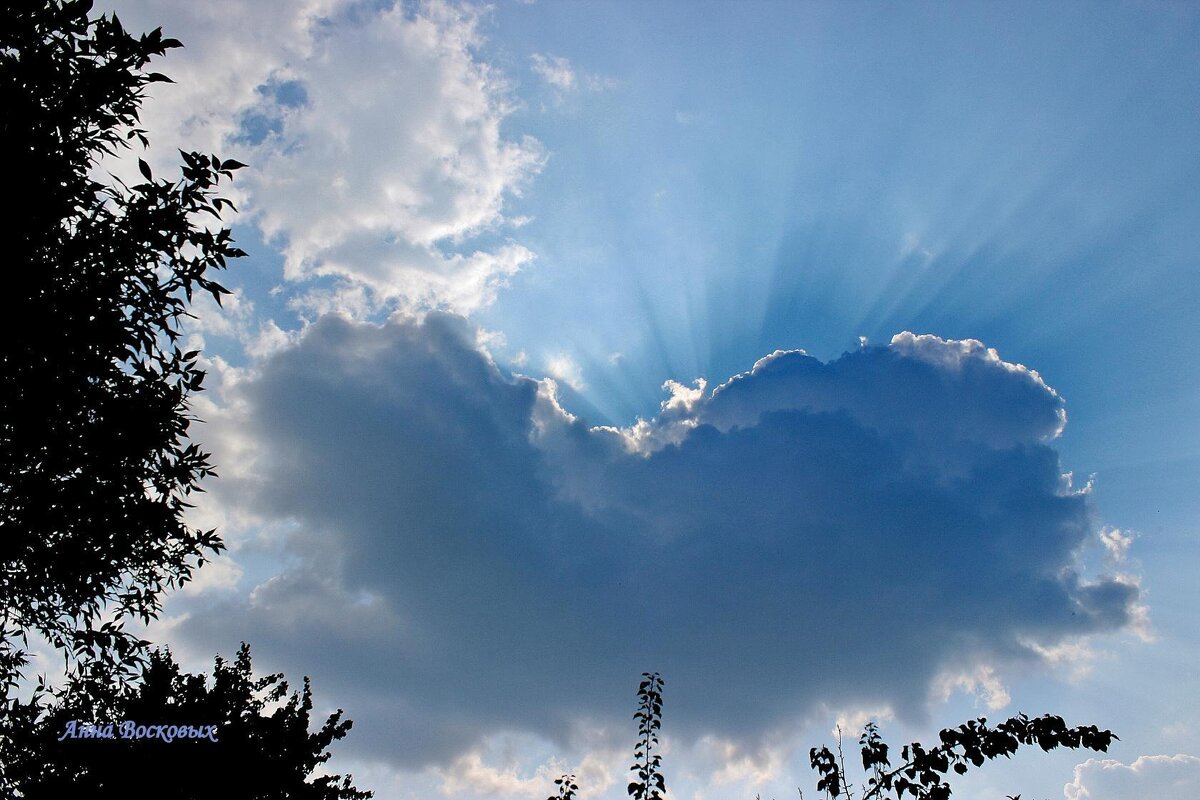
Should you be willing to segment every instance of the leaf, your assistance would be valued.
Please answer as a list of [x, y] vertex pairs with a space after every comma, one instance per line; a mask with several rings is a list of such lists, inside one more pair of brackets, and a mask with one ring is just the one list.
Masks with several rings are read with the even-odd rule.
[[139, 158], [138, 163], [139, 169], [141, 173], [147, 181], [152, 181], [153, 179], [150, 167], [143, 159]]

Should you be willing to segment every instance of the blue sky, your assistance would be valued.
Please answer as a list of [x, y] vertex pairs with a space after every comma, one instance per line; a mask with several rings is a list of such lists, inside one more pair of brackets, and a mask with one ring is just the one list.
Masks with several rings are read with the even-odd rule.
[[144, 113], [156, 172], [170, 168], [177, 145], [238, 158], [236, 236], [251, 256], [229, 270], [226, 308], [201, 304], [192, 333], [210, 361], [211, 389], [197, 399], [202, 439], [221, 468], [195, 518], [221, 527], [231, 550], [172, 600], [152, 633], [197, 667], [249, 640], [260, 668], [312, 675], [319, 700], [356, 720], [334, 763], [383, 797], [546, 797], [560, 771], [576, 771], [586, 797], [622, 797], [637, 674], [664, 671], [668, 784], [675, 798], [778, 796], [814, 785], [806, 751], [828, 740], [835, 722], [882, 718], [888, 741], [925, 740], [971, 716], [1051, 712], [1114, 729], [1122, 740], [1109, 756], [1031, 754], [956, 783], [963, 798], [1184, 796], [1200, 785], [1200, 724], [1189, 713], [1200, 688], [1195, 623], [1200, 463], [1200, 375], [1192, 351], [1198, 315], [1200, 12], [1185, 4], [492, 3], [216, 2], [187, 5], [146, 0], [115, 4], [128, 28], [162, 27], [187, 45], [158, 65], [178, 83], [157, 88]]

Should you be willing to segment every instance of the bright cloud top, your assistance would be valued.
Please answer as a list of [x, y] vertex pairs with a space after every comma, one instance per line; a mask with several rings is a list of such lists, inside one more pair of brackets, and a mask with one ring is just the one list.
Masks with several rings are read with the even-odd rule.
[[1085, 545], [1104, 549], [1086, 492], [1073, 489], [1049, 443], [1064, 425], [1063, 402], [1034, 371], [1006, 362], [982, 345], [907, 334], [825, 364], [799, 351], [777, 352], [714, 390], [674, 384], [659, 416], [627, 429], [591, 428], [559, 407], [552, 382], [508, 375], [478, 348], [476, 334], [463, 319], [434, 313], [423, 323], [394, 321], [379, 327], [327, 316], [313, 324], [299, 342], [270, 356], [234, 390], [243, 413], [237, 435], [256, 462], [213, 488], [220, 503], [287, 524], [291, 568], [237, 600], [185, 622], [179, 631], [199, 647], [228, 647], [222, 637], [234, 629], [270, 661], [299, 664], [356, 712], [357, 746], [405, 764], [446, 762], [493, 732], [526, 731], [565, 741], [580, 719], [606, 720], [641, 670], [661, 670], [671, 682], [671, 732], [691, 739], [710, 734], [748, 742], [823, 708], [890, 708], [911, 719], [957, 676], [984, 676], [989, 687], [1017, 664], [1042, 664], [1056, 646], [1134, 625], [1139, 612], [1136, 581], [1115, 574], [1083, 578], [1078, 558]]

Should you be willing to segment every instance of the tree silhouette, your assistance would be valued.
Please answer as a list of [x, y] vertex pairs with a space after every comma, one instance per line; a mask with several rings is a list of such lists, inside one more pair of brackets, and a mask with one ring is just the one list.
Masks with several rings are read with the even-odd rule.
[[189, 440], [188, 397], [203, 385], [196, 352], [179, 351], [179, 326], [195, 291], [217, 299], [228, 292], [209, 275], [244, 253], [234, 246], [229, 229], [205, 227], [204, 214], [218, 219], [228, 203], [214, 188], [243, 164], [199, 153], [183, 153], [179, 178], [156, 179], [146, 161], [137, 160], [142, 181], [131, 186], [111, 176], [101, 181], [100, 161], [148, 139], [137, 121], [147, 85], [170, 80], [146, 69], [152, 59], [181, 44], [156, 30], [138, 37], [127, 33], [115, 15], [90, 18], [91, 1], [7, 0], [0, 13], [0, 153], [27, 178], [9, 186], [10, 202], [0, 220], [10, 312], [0, 316], [0, 794], [9, 793], [8, 766], [21, 758], [14, 742], [37, 722], [48, 689], [39, 683], [30, 702], [18, 703], [17, 692], [32, 638], [41, 638], [63, 655], [71, 685], [100, 707], [116, 687], [140, 674], [147, 644], [124, 629], [125, 620], [156, 617], [162, 593], [187, 581], [193, 569], [223, 547], [215, 531], [196, 530], [182, 519], [188, 496], [212, 470], [207, 454]]
[[341, 720], [342, 710], [330, 715], [318, 732], [309, 733], [313, 702], [307, 677], [302, 690], [288, 695], [288, 684], [279, 673], [254, 679], [249, 648], [244, 643], [232, 664], [217, 656], [210, 684], [204, 675], [184, 674], [167, 650], [152, 651], [139, 685], [123, 692], [100, 718], [93, 716], [96, 704], [86, 688], [73, 692], [55, 711], [24, 730], [18, 760], [11, 766], [24, 797], [31, 800], [64, 798], [78, 794], [98, 798], [159, 797], [168, 800], [266, 800], [285, 797], [295, 800], [366, 800], [372, 793], [354, 788], [350, 776], [326, 775], [309, 780], [314, 770], [327, 761], [329, 744], [344, 737], [353, 723]]
[[147, 139], [137, 120], [146, 86], [170, 79], [145, 69], [150, 60], [181, 44], [156, 30], [138, 37], [127, 33], [115, 15], [90, 18], [91, 1], [8, 0], [0, 13], [0, 153], [29, 177], [8, 191], [13, 202], [0, 218], [6, 264], [5, 287], [10, 306], [23, 312], [0, 315], [0, 719], [7, 717], [32, 634], [42, 637], [65, 656], [73, 671], [88, 672], [96, 682], [128, 679], [137, 675], [146, 644], [123, 629], [123, 620], [156, 616], [162, 593], [187, 581], [193, 568], [223, 547], [216, 532], [193, 529], [182, 520], [188, 496], [212, 470], [207, 454], [189, 440], [188, 396], [201, 388], [204, 373], [197, 365], [198, 352], [181, 352], [177, 344], [181, 320], [196, 290], [219, 299], [227, 291], [208, 276], [244, 253], [234, 246], [229, 228], [210, 230], [201, 221], [204, 213], [218, 219], [228, 201], [214, 193], [216, 185], [243, 164], [198, 153], [185, 153], [179, 179], [156, 179], [146, 162], [138, 159], [143, 182], [129, 186], [117, 179], [96, 180], [99, 161]]

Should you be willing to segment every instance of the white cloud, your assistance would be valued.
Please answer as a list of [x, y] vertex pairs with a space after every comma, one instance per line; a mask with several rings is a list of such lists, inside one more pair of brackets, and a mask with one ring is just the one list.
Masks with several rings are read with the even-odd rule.
[[194, 572], [192, 579], [181, 590], [183, 594], [193, 596], [209, 592], [230, 592], [236, 590], [237, 586], [243, 575], [243, 570], [239, 564], [227, 555], [221, 555], [210, 560], [200, 569]]
[[1118, 564], [1124, 561], [1134, 540], [1132, 535], [1112, 527], [1106, 527], [1101, 530], [1100, 539], [1107, 552], [1112, 563]]
[[192, 316], [184, 322], [186, 332], [224, 336], [242, 340], [247, 338], [249, 329], [255, 317], [254, 303], [238, 292], [223, 296], [220, 305], [207, 293], [197, 293], [187, 309]]
[[1178, 753], [1177, 755], [1142, 755], [1131, 764], [1109, 759], [1091, 759], [1075, 767], [1073, 781], [1064, 787], [1064, 797], [1068, 800], [1143, 800], [1147, 798], [1177, 798], [1200, 797], [1200, 757]]
[[[240, 131], [239, 115], [258, 101], [257, 89], [288, 64], [309, 57], [318, 23], [351, 4], [346, 0], [265, 0], [251, 4], [233, 0], [209, 0], [203, 3], [173, 3], [160, 0], [110, 0], [98, 4], [96, 11], [116, 10], [127, 29], [136, 32], [162, 26], [165, 35], [183, 40], [184, 48], [169, 50], [165, 58], [152, 63], [153, 68], [170, 76], [175, 84], [156, 84], [142, 110], [141, 123], [149, 131], [152, 150], [148, 159], [157, 173], [178, 168], [177, 148], [219, 153], [229, 159], [230, 140]], [[238, 197], [244, 184], [241, 174], [232, 191]], [[136, 162], [125, 164], [132, 171]]]
[[[1023, 646], [1038, 654], [1047, 664], [1064, 672], [1070, 682], [1080, 682], [1092, 672], [1097, 655], [1093, 648], [1085, 641], [1080, 639], [1068, 639], [1049, 646], [1033, 641], [1022, 642]], [[1138, 612], [1141, 607], [1136, 605], [1131, 610], [1132, 619], [1131, 627], [1136, 627]]]
[[580, 87], [592, 92], [599, 92], [614, 88], [620, 84], [617, 80], [599, 75], [579, 73], [566, 57], [538, 53], [530, 55], [531, 69], [551, 90], [556, 101], [561, 102]]
[[554, 781], [564, 775], [573, 774], [583, 797], [596, 797], [614, 784], [627, 768], [621, 764], [627, 753], [594, 741], [589, 751], [574, 761], [555, 754], [545, 759], [539, 755], [547, 750], [546, 743], [536, 737], [499, 734], [488, 738], [478, 746], [458, 756], [449, 764], [428, 770], [440, 795], [458, 798], [527, 798], [541, 800], [555, 790]]
[[255, 305], [242, 291], [235, 291], [228, 295], [224, 295], [219, 305], [207, 294], [196, 294], [188, 309], [192, 317], [184, 321], [183, 330], [189, 338], [188, 349], [207, 349], [205, 335], [227, 337], [237, 342], [247, 356], [253, 359], [262, 358], [297, 341], [300, 335], [299, 330], [284, 330], [271, 317], [264, 320], [256, 313]]
[[543, 798], [554, 779], [562, 775], [562, 767], [556, 763], [546, 764], [527, 777], [519, 777], [515, 764], [498, 767], [485, 764], [479, 752], [471, 752], [458, 757], [442, 774], [440, 790], [444, 796], [457, 797], [469, 792], [476, 795], [499, 797], [512, 797]]
[[[504, 76], [476, 55], [483, 42], [474, 8], [436, 0], [385, 7], [350, 0], [266, 1], [250, 5], [229, 1], [167, 5], [144, 1], [119, 3], [120, 13], [149, 28], [162, 23], [168, 32], [186, 39], [184, 51], [171, 51], [163, 67], [179, 84], [158, 88], [143, 117], [154, 141], [163, 145], [160, 165], [173, 163], [175, 146], [234, 155], [251, 166], [239, 172], [233, 190], [240, 207], [284, 253], [286, 280], [299, 283], [324, 276], [336, 284], [307, 288], [301, 304], [361, 316], [380, 309], [441, 307], [467, 313], [491, 302], [499, 285], [534, 257], [528, 249], [506, 238], [506, 204], [540, 168], [544, 154], [535, 139], [502, 136], [501, 125], [513, 106]], [[481, 233], [491, 237], [487, 243], [471, 243]]]
[[1010, 704], [1011, 698], [1009, 691], [997, 674], [993, 666], [986, 664], [981, 664], [968, 671], [953, 671], [944, 674], [937, 679], [935, 693], [940, 696], [940, 700], [944, 702], [956, 691], [964, 691], [982, 701], [990, 711], [1001, 710]]
[[274, 320], [269, 319], [265, 322], [261, 323], [257, 331], [244, 346], [247, 354], [253, 359], [261, 359], [298, 341], [301, 332], [284, 330], [277, 325]]
[[[767, 747], [748, 750], [734, 741], [710, 735], [702, 738], [694, 746], [692, 755], [697, 756], [700, 763], [712, 766], [713, 771], [705, 783], [722, 787], [729, 793], [731, 785], [740, 786], [743, 791], [748, 791], [753, 787], [767, 786], [778, 779], [783, 769], [787, 754], [785, 747]], [[731, 794], [742, 794], [742, 792], [731, 792]]]
[[490, 302], [499, 283], [533, 258], [529, 250], [514, 243], [459, 249], [467, 237], [503, 226], [505, 202], [538, 170], [543, 155], [534, 139], [507, 140], [499, 128], [510, 109], [504, 77], [471, 54], [480, 43], [477, 17], [466, 9], [431, 1], [411, 16], [398, 6], [357, 24], [345, 24], [318, 42], [311, 57], [291, 67], [290, 74], [303, 85], [307, 100], [303, 107], [287, 111], [278, 140], [268, 139], [257, 148], [263, 165], [253, 187], [264, 233], [284, 242], [285, 275], [293, 280], [329, 274], [368, 288], [377, 303], [415, 307], [442, 306], [466, 313]]
[[865, 727], [870, 722], [880, 723], [895, 719], [893, 709], [885, 708], [844, 710], [837, 714], [834, 726], [830, 731], [830, 735], [835, 736], [840, 732], [845, 737], [855, 738]]

